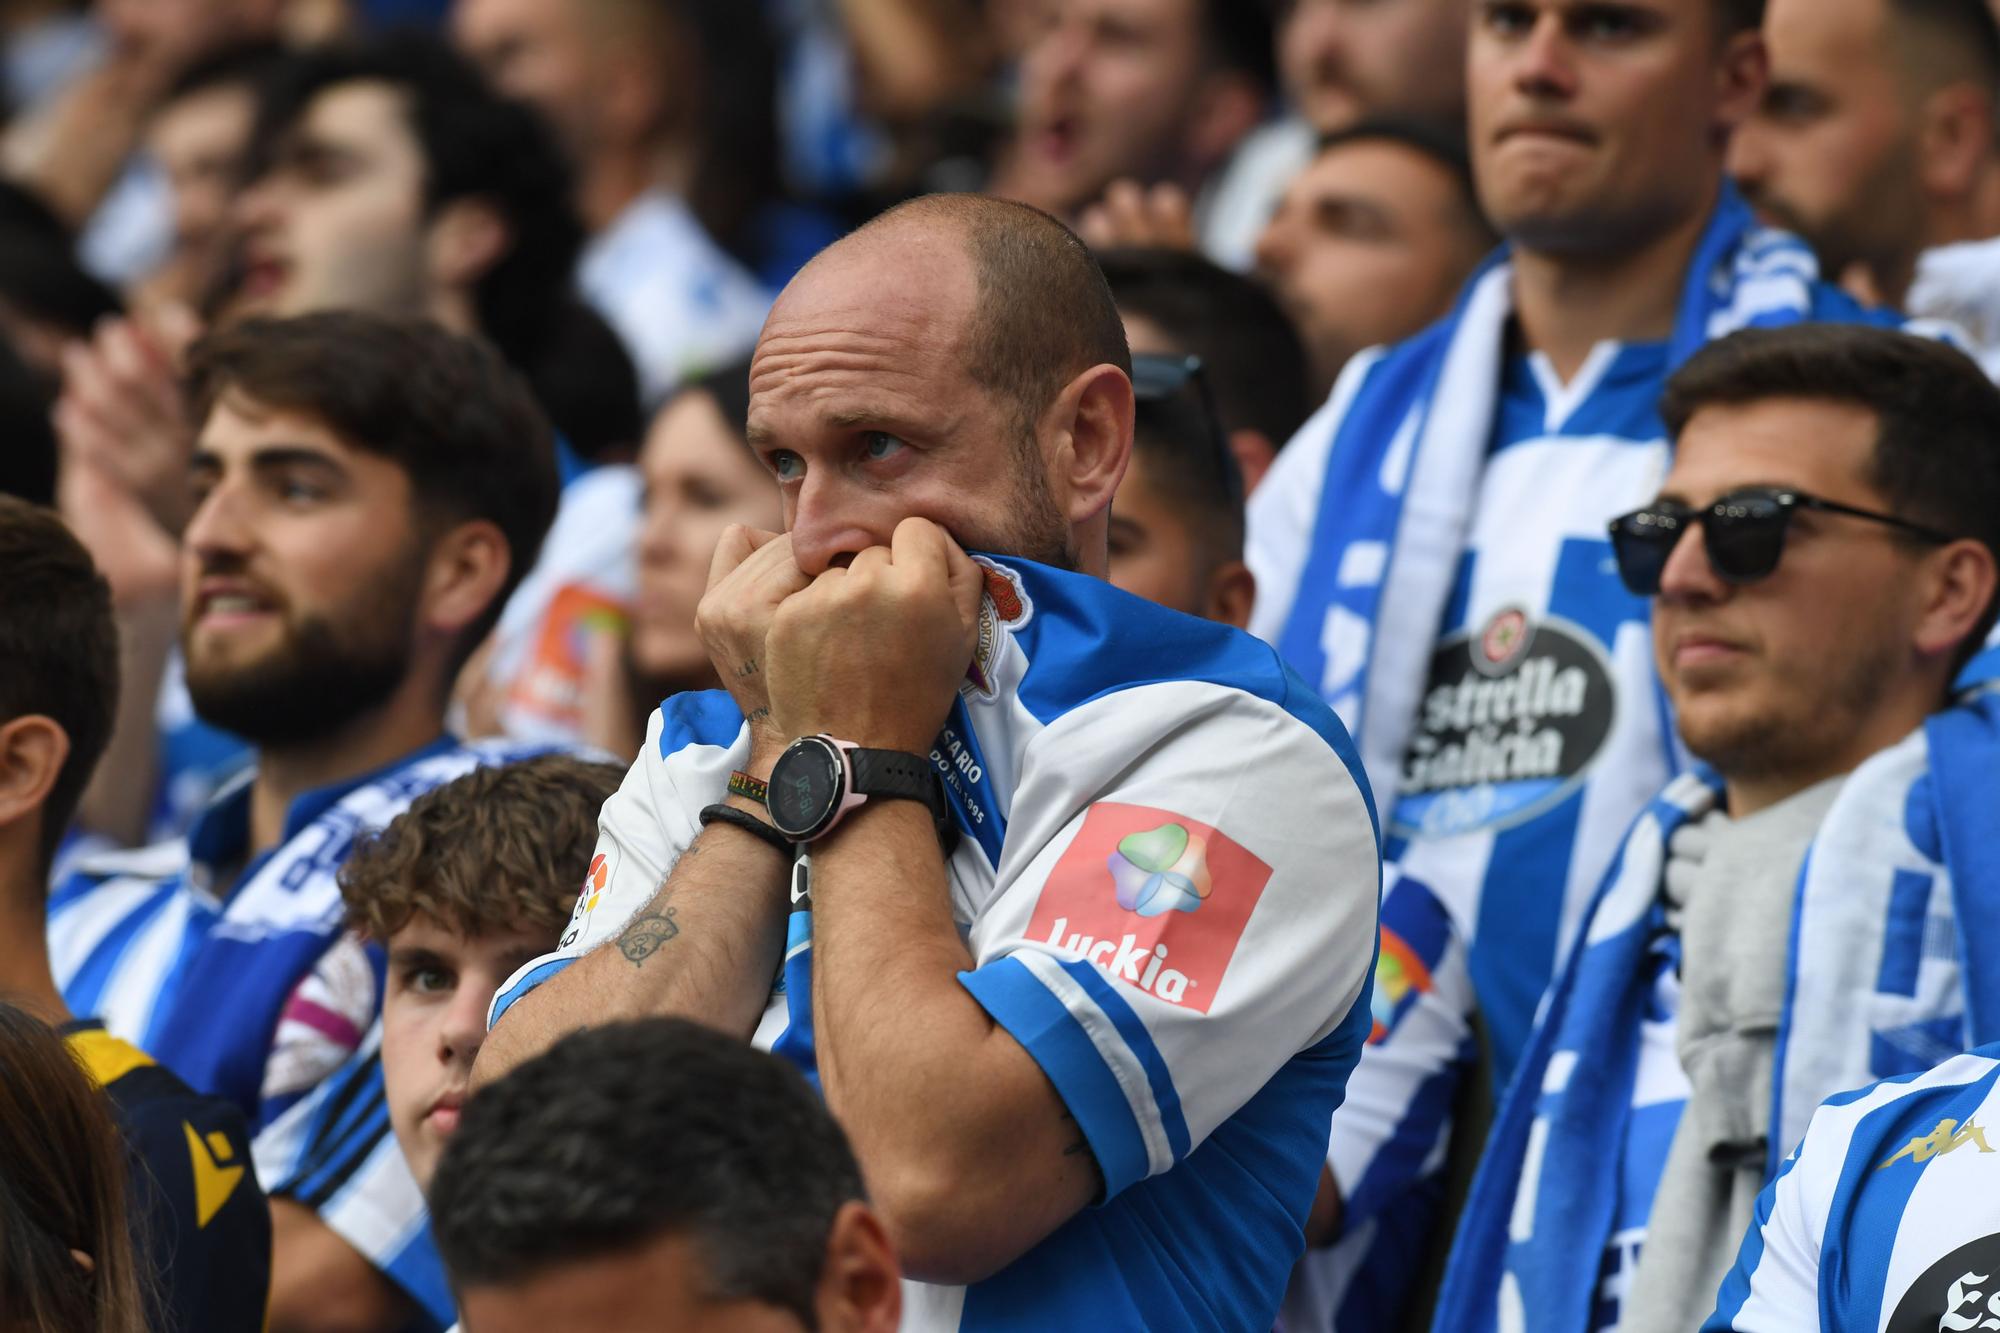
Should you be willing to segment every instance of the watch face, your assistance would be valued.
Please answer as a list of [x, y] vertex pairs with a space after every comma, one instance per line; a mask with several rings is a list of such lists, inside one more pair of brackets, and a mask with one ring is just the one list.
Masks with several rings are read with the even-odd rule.
[[768, 787], [768, 806], [775, 828], [795, 841], [807, 840], [816, 835], [833, 816], [840, 803], [843, 770], [838, 755], [828, 743], [809, 736], [793, 743], [775, 764]]

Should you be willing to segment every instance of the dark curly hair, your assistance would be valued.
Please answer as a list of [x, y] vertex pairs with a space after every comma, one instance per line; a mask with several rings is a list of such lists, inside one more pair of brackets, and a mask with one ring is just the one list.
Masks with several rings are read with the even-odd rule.
[[591, 861], [596, 840], [598, 811], [624, 777], [620, 766], [549, 753], [509, 765], [480, 768], [424, 794], [380, 832], [361, 837], [337, 876], [351, 925], [372, 939], [384, 940], [420, 915], [470, 936], [543, 928], [553, 943], [565, 923]]

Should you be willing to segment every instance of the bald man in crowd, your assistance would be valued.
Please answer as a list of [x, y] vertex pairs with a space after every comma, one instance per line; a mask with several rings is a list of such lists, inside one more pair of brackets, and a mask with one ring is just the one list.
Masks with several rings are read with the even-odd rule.
[[752, 363], [748, 439], [780, 483], [787, 532], [728, 531], [697, 619], [727, 692], [676, 695], [655, 714], [642, 755], [599, 819], [601, 864], [555, 954], [526, 966], [498, 995], [476, 1078], [491, 1079], [582, 1025], [677, 1013], [753, 1041], [816, 1071], [911, 1278], [904, 1329], [1270, 1327], [1313, 1199], [1329, 1121], [1371, 1022], [1363, 991], [1375, 945], [1380, 837], [1357, 757], [1334, 715], [1268, 650], [1237, 630], [1153, 606], [1106, 584], [1109, 505], [1130, 459], [1134, 407], [1125, 334], [1101, 274], [1073, 234], [1033, 208], [969, 196], [934, 196], [893, 211], [823, 253], [781, 295]]
[[2000, 369], [2000, 30], [1986, 0], [1769, 0], [1764, 25], [1773, 74], [1761, 106], [1732, 138], [1728, 168], [1762, 214], [1811, 241], [1824, 271], [1868, 299], [1958, 324], [1971, 337], [1990, 376]]

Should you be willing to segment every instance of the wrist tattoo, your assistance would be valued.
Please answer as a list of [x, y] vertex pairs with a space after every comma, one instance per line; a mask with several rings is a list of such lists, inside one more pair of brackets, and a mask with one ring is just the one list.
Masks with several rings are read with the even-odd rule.
[[678, 935], [680, 929], [674, 920], [675, 908], [667, 907], [661, 911], [644, 913], [630, 922], [618, 938], [619, 951], [636, 967], [641, 966], [666, 943]]
[[746, 720], [749, 724], [755, 725], [768, 720], [771, 714], [770, 708], [766, 706], [754, 710], [747, 715]]
[[736, 669], [735, 674], [738, 679], [746, 678], [757, 674], [760, 668], [756, 659], [750, 657]]

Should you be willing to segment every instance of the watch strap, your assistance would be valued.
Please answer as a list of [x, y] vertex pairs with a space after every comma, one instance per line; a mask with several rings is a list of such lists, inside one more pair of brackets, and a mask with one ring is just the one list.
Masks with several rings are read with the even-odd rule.
[[948, 817], [944, 795], [934, 767], [927, 757], [901, 751], [854, 747], [846, 750], [853, 791], [863, 796], [911, 799], [923, 803], [940, 823]]

